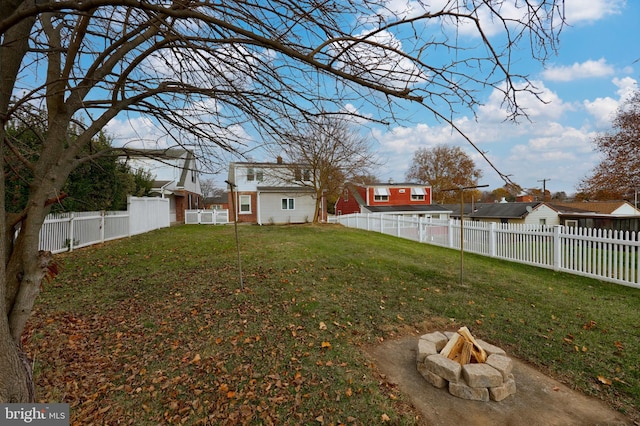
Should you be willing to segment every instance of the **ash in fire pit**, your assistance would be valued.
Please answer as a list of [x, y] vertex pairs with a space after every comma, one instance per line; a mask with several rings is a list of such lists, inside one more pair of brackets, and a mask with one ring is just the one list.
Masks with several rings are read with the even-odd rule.
[[500, 401], [515, 393], [516, 389], [515, 380], [512, 372], [512, 361], [502, 349], [473, 337], [467, 327], [462, 327], [456, 332], [436, 332], [423, 335], [419, 340], [417, 355], [417, 368], [421, 375], [434, 386], [440, 388], [448, 387], [449, 392], [453, 395], [464, 399], [484, 401]]

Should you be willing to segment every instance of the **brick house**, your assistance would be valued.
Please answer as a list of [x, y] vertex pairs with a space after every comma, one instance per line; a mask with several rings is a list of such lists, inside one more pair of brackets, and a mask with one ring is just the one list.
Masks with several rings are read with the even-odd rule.
[[347, 183], [344, 187], [340, 196], [335, 205], [336, 215], [359, 213], [385, 213], [422, 216], [437, 218], [448, 218], [449, 211], [441, 206], [432, 204], [431, 193], [431, 187], [426, 185], [413, 183], [399, 183], [389, 182], [363, 185]]

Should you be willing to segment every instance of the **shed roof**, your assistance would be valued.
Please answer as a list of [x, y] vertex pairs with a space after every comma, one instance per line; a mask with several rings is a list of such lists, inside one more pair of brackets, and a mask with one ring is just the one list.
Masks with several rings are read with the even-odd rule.
[[590, 212], [600, 214], [614, 214], [617, 209], [628, 204], [626, 201], [592, 201], [588, 202], [566, 202], [552, 203], [560, 209], [577, 209], [575, 210], [565, 210], [568, 212]]

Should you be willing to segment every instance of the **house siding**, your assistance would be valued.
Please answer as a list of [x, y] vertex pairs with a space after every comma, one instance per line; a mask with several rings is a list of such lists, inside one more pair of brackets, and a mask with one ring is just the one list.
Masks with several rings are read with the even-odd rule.
[[546, 226], [555, 226], [560, 224], [560, 218], [557, 212], [550, 208], [545, 205], [542, 205], [531, 212], [526, 218], [524, 223], [531, 224], [541, 224], [541, 221], [544, 221]]
[[[274, 224], [305, 223], [313, 221], [315, 206], [315, 200], [307, 194], [293, 193], [260, 193], [260, 209], [258, 221], [259, 224]], [[294, 210], [282, 210], [282, 198], [290, 198], [294, 200]]]
[[[431, 205], [431, 187], [407, 183], [405, 184], [378, 184], [361, 186], [352, 184], [347, 184], [335, 205], [336, 215], [368, 212], [367, 207], [410, 206], [427, 206]], [[375, 200], [376, 189], [385, 189], [388, 194], [388, 199], [384, 201]], [[412, 199], [412, 189], [420, 188], [424, 193], [424, 199], [420, 200]]]
[[[397, 205], [431, 205], [431, 191], [429, 187], [420, 187], [425, 193], [424, 200], [412, 200], [411, 195], [412, 194], [411, 189], [417, 186], [405, 186], [407, 187], [399, 186], [377, 186], [373, 187], [368, 187], [366, 194], [367, 205], [372, 206]], [[385, 188], [389, 193], [388, 201], [375, 201], [375, 192], [376, 188]]]
[[[361, 213], [360, 206], [354, 193], [353, 192], [353, 188], [345, 187], [341, 196], [336, 203], [335, 210], [338, 215], [344, 214]], [[358, 188], [361, 197], [364, 199], [365, 192], [364, 188]]]
[[[238, 222], [255, 223], [259, 225], [313, 222], [315, 210], [315, 193], [309, 180], [302, 183], [296, 179], [296, 173], [299, 169], [304, 177], [304, 170], [309, 170], [303, 165], [297, 165], [277, 163], [231, 163], [229, 171], [229, 180], [235, 184], [234, 192], [236, 196], [234, 200], [234, 208], [239, 211], [240, 195], [251, 195], [251, 213], [238, 212]], [[295, 198], [293, 210], [282, 210], [282, 198]], [[319, 218], [326, 218], [326, 210], [322, 210]], [[230, 215], [230, 220], [236, 220], [233, 210]], [[323, 198], [322, 208], [326, 209]]]
[[[554, 226], [560, 224], [560, 218], [558, 212], [544, 204], [540, 203], [496, 203], [485, 205], [480, 205], [477, 212], [469, 215], [472, 220], [490, 223], [503, 223], [516, 224], [539, 225], [543, 222], [547, 226]], [[530, 212], [525, 209], [532, 208]]]

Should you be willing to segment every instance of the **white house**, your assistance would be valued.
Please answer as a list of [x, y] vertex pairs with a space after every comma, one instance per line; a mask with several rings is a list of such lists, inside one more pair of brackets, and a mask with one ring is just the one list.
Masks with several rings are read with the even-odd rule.
[[133, 154], [121, 158], [134, 170], [145, 170], [153, 176], [153, 186], [151, 190], [152, 195], [170, 199], [170, 221], [184, 223], [185, 210], [204, 208], [204, 205], [196, 159], [193, 153], [185, 149], [173, 148], [172, 149], [138, 150]]
[[626, 201], [602, 201], [600, 202], [588, 202], [554, 203], [551, 205], [560, 212], [561, 224], [568, 226], [586, 228], [609, 229], [621, 231], [631, 231], [640, 232], [640, 211], [630, 203]]
[[[279, 156], [278, 161], [274, 163], [258, 162], [234, 162], [230, 163], [227, 183], [232, 186], [229, 190], [229, 206], [231, 210], [230, 220], [237, 218], [238, 222], [254, 223], [262, 225], [273, 224], [304, 223], [313, 221], [316, 207], [316, 194], [313, 184], [313, 172], [308, 166], [301, 164], [285, 164]], [[326, 219], [326, 204], [324, 197], [320, 201], [320, 209], [319, 213], [321, 221]]]
[[[475, 220], [484, 222], [507, 223], [513, 223], [533, 225], [543, 225], [552, 226], [560, 224], [560, 220], [558, 211], [546, 204], [541, 202], [514, 202], [512, 203], [485, 203], [465, 204], [464, 216], [465, 220]], [[453, 211], [452, 217], [460, 218], [460, 206], [455, 204], [446, 204], [445, 206]]]

